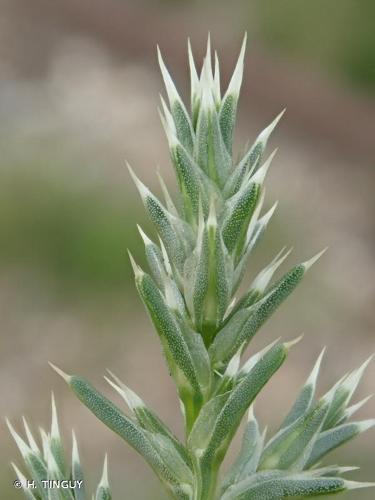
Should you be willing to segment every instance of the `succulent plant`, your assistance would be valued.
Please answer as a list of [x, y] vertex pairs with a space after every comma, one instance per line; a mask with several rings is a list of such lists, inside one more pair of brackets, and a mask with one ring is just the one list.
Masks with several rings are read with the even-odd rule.
[[[139, 227], [150, 272], [145, 272], [130, 255], [137, 289], [160, 339], [168, 370], [176, 385], [185, 427], [185, 438], [181, 442], [140, 397], [110, 372], [106, 380], [123, 398], [130, 410], [129, 416], [81, 377], [67, 374], [55, 367], [79, 398], [98, 418], [142, 455], [160, 479], [171, 497], [183, 500], [273, 500], [330, 494], [371, 485], [342, 479], [342, 475], [354, 468], [320, 464], [321, 460], [332, 450], [374, 425], [375, 420], [352, 422], [351, 417], [367, 400], [351, 405], [352, 396], [368, 363], [346, 375], [323, 396], [315, 399], [317, 380], [323, 352], [319, 357], [295, 403], [275, 434], [268, 439], [255, 418], [253, 404], [263, 387], [279, 369], [297, 340], [286, 342], [276, 341], [242, 361], [249, 343], [266, 321], [296, 288], [322, 253], [294, 266], [275, 282], [273, 276], [291, 252], [282, 249], [260, 272], [240, 298], [236, 298], [250, 255], [265, 231], [276, 207], [262, 214], [265, 178], [274, 156], [263, 159], [269, 137], [281, 118], [282, 112], [259, 135], [238, 161], [233, 156], [233, 139], [239, 95], [242, 80], [246, 41], [245, 37], [233, 75], [225, 92], [221, 93], [219, 62], [216, 52], [213, 65], [209, 39], [201, 73], [197, 72], [190, 44], [188, 48], [191, 82], [191, 100], [189, 113], [178, 92], [158, 50], [158, 58], [166, 89], [168, 103], [161, 97], [161, 115], [178, 184], [178, 195], [173, 198], [160, 177], [165, 203], [160, 201], [129, 168], [146, 210], [157, 231], [158, 241], [152, 241]], [[246, 414], [247, 418], [240, 452], [235, 462], [226, 474], [219, 476], [220, 468], [231, 442]]]
[[[72, 435], [72, 449], [70, 465], [66, 455], [59, 428], [56, 406], [54, 397], [52, 394], [52, 420], [49, 434], [41, 427], [40, 434], [41, 446], [37, 443], [25, 418], [22, 418], [26, 440], [19, 435], [7, 419], [7, 424], [10, 432], [16, 443], [22, 456], [26, 469], [27, 478], [13, 462], [12, 465], [17, 477], [14, 483], [15, 487], [24, 493], [27, 500], [85, 500], [90, 498], [86, 492], [83, 471], [81, 465], [76, 437], [73, 430]], [[92, 500], [112, 500], [108, 479], [107, 456], [105, 456], [102, 476], [96, 490], [96, 494], [92, 496]]]

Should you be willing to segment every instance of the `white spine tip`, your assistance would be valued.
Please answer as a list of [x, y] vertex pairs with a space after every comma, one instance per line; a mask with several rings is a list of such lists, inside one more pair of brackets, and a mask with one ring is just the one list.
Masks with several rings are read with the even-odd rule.
[[127, 404], [129, 408], [133, 411], [140, 407], [145, 407], [143, 400], [132, 390], [128, 387], [115, 375], [109, 370], [107, 370], [116, 383], [111, 380], [105, 376], [104, 377], [107, 382], [120, 394]]
[[303, 263], [302, 264], [305, 270], [306, 271], [310, 269], [318, 260], [328, 249], [328, 246], [318, 253], [313, 257], [307, 261], [306, 261]]
[[352, 405], [345, 410], [345, 418], [348, 419], [350, 418], [357, 412], [371, 399], [373, 395], [369, 395], [369, 396], [360, 401], [359, 402]]
[[190, 72], [191, 90], [192, 99], [194, 99], [198, 97], [199, 89], [199, 79], [195, 63], [191, 45], [190, 38], [188, 38], [188, 56]]
[[72, 377], [51, 362], [48, 362], [48, 363], [53, 370], [59, 375], [69, 384]]
[[279, 122], [285, 113], [286, 112], [286, 108], [284, 108], [276, 117], [270, 125], [271, 131], [272, 132]]
[[278, 201], [276, 201], [272, 207], [260, 218], [258, 222], [264, 227], [267, 226], [267, 225], [272, 217], [278, 205]]
[[[208, 216], [207, 219], [207, 227], [210, 228], [215, 228], [217, 227], [217, 223], [216, 212], [215, 203], [213, 199], [211, 199], [210, 203]], [[202, 211], [203, 209], [202, 205], [200, 202], [200, 210], [202, 206]]]
[[170, 104], [171, 104], [177, 100], [180, 100], [177, 90], [175, 86], [168, 70], [167, 69], [162, 56], [159, 46], [157, 46], [157, 55], [160, 68], [164, 82], [166, 90]]
[[22, 456], [24, 457], [31, 453], [32, 451], [31, 449], [18, 434], [13, 427], [8, 419], [6, 417], [5, 421], [11, 435], [16, 443], [16, 444], [20, 451]]
[[148, 195], [150, 195], [150, 191], [148, 189], [140, 180], [136, 175], [134, 171], [128, 162], [126, 162], [127, 167], [132, 179], [136, 186], [143, 200]]
[[258, 169], [256, 173], [252, 176], [251, 180], [253, 183], [262, 184], [268, 171], [273, 159], [277, 152], [276, 148], [270, 155], [263, 165]]
[[24, 488], [24, 491], [27, 486], [27, 480], [25, 476], [23, 475], [16, 465], [12, 462], [11, 461], [11, 465], [15, 472], [18, 479], [21, 483], [23, 490]]
[[33, 436], [29, 426], [27, 422], [25, 417], [23, 415], [22, 419], [26, 435], [28, 442], [30, 447], [34, 453], [39, 453], [39, 448]]
[[311, 373], [306, 382], [306, 385], [315, 385], [318, 377], [321, 365], [322, 360], [326, 350], [326, 347], [324, 347], [319, 355]]
[[226, 95], [232, 94], [238, 97], [243, 77], [244, 60], [246, 48], [247, 38], [247, 33], [245, 33], [240, 52], [234, 71], [227, 90]]
[[109, 488], [108, 471], [108, 456], [106, 452], [104, 460], [102, 476], [101, 479], [100, 484], [103, 488], [107, 489]]
[[239, 368], [241, 355], [242, 347], [241, 347], [238, 352], [234, 355], [228, 364], [227, 368], [225, 372], [225, 376], [232, 378], [237, 374]]
[[362, 488], [375, 487], [375, 483], [371, 482], [360, 482], [344, 480], [344, 484], [345, 488], [349, 490], [358, 489]]
[[153, 243], [151, 239], [147, 236], [139, 224], [137, 224], [137, 228], [143, 241], [145, 246], [152, 245]]
[[247, 418], [247, 421], [250, 422], [255, 420], [254, 408], [254, 404], [250, 404], [252, 405], [249, 407]]
[[145, 274], [144, 273], [140, 266], [137, 264], [130, 251], [129, 249], [128, 251], [129, 259], [135, 276], [136, 278], [141, 277]]
[[294, 346], [300, 342], [304, 336], [304, 334], [302, 334], [295, 339], [291, 341], [287, 342], [284, 343], [284, 346], [287, 351], [288, 351]]
[[359, 433], [362, 433], [370, 429], [375, 426], [375, 419], [369, 419], [363, 421], [357, 422]]
[[78, 446], [76, 435], [73, 429], [72, 432], [72, 462], [76, 464], [80, 464], [80, 460]]
[[274, 274], [278, 268], [286, 259], [290, 255], [291, 249], [286, 254], [282, 255], [285, 249], [284, 247], [277, 255], [269, 265], [259, 273], [252, 283], [251, 288], [257, 290], [261, 293], [265, 291]]
[[52, 419], [51, 424], [51, 437], [53, 438], [60, 439], [58, 420], [56, 404], [54, 394], [52, 391], [51, 398]]

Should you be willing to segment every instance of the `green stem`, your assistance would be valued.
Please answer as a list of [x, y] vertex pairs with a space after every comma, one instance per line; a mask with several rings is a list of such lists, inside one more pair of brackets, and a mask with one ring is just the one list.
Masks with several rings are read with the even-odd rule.
[[196, 480], [194, 493], [193, 500], [216, 500], [217, 485], [218, 479], [219, 465], [217, 464], [206, 456], [202, 460], [194, 461], [194, 469]]

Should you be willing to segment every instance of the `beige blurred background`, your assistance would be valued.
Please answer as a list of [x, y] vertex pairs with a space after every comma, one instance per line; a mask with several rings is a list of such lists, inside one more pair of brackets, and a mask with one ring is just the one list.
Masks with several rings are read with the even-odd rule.
[[[290, 264], [309, 257], [328, 244], [329, 251], [295, 294], [259, 333], [251, 348], [262, 347], [277, 336], [292, 338], [304, 331], [305, 338], [259, 398], [256, 411], [263, 424], [274, 429], [287, 410], [323, 345], [328, 347], [319, 388], [320, 393], [374, 352], [375, 319], [374, 218], [375, 33], [373, 29], [375, 6], [373, 0], [255, 1], [222, 2], [131, 0], [0, 0], [0, 305], [1, 311], [0, 414], [9, 416], [20, 430], [20, 416], [27, 415], [35, 428], [49, 425], [50, 390], [56, 393], [63, 433], [70, 448], [70, 429], [74, 427], [78, 435], [88, 488], [98, 479], [104, 452], [108, 450], [114, 498], [162, 500], [163, 492], [144, 461], [94, 418], [76, 399], [46, 364], [49, 359], [70, 372], [83, 375], [120, 404], [101, 376], [109, 367], [156, 409], [177, 433], [181, 434], [181, 422], [175, 392], [162, 359], [159, 344], [136, 294], [126, 254], [127, 246], [144, 263], [136, 222], [150, 228], [123, 162], [127, 158], [144, 181], [159, 193], [155, 174], [157, 165], [173, 187], [173, 175], [157, 111], [158, 95], [163, 89], [154, 54], [158, 42], [183, 95], [187, 96], [186, 36], [190, 36], [197, 56], [202, 57], [208, 30], [222, 59], [224, 85], [235, 61], [245, 29], [249, 34], [245, 77], [240, 106], [237, 140], [239, 149], [284, 108], [288, 110], [270, 144], [280, 149], [268, 178], [268, 206], [277, 199], [281, 201], [270, 231], [257, 250], [250, 265], [249, 277], [284, 245], [294, 245]], [[374, 455], [375, 433], [370, 431], [331, 456], [329, 462], [362, 466], [355, 478], [374, 480]], [[22, 498], [11, 486], [14, 476], [8, 462], [21, 460], [2, 422], [0, 426], [0, 497], [9, 500]], [[374, 392], [375, 363], [371, 364], [356, 396], [356, 401]], [[375, 404], [372, 400], [360, 413], [359, 419], [375, 416]], [[363, 490], [345, 498], [372, 499], [375, 493]]]

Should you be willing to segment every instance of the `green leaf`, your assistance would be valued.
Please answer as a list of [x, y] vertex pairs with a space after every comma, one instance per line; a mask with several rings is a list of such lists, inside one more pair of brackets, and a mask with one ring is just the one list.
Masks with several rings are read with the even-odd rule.
[[329, 392], [333, 392], [333, 397], [331, 405], [323, 430], [331, 428], [334, 426], [344, 417], [346, 408], [352, 397], [368, 365], [374, 356], [371, 356], [357, 369], [339, 381]]
[[100, 420], [110, 429], [121, 437], [143, 457], [153, 469], [160, 479], [169, 487], [171, 487], [176, 484], [176, 479], [164, 463], [158, 451], [151, 442], [146, 432], [141, 426], [122, 413], [120, 409], [104, 396], [97, 391], [93, 386], [84, 379], [80, 377], [67, 375], [58, 368], [51, 364], [55, 371], [62, 376], [82, 403]]
[[172, 366], [170, 366], [171, 370], [180, 369], [193, 388], [198, 389], [197, 382], [192, 363], [190, 354], [177, 321], [166, 304], [164, 299], [156, 285], [150, 276], [139, 269], [135, 269], [136, 277], [136, 282], [139, 293], [147, 308], [156, 329], [160, 337], [167, 356]]
[[218, 95], [215, 102], [215, 91], [217, 94], [217, 84], [215, 87], [213, 78], [210, 58], [207, 55], [202, 70], [201, 85], [202, 93], [196, 129], [196, 138], [194, 154], [198, 164], [207, 175], [221, 187], [225, 184], [231, 165], [231, 158], [226, 148], [222, 135], [218, 116], [216, 106]]
[[74, 492], [75, 500], [85, 500], [86, 498], [84, 476], [80, 461], [78, 447], [76, 437], [74, 431], [72, 434], [72, 469], [71, 471], [72, 479], [76, 481], [81, 481], [81, 486], [76, 488]]
[[301, 281], [306, 272], [321, 255], [322, 251], [320, 253], [308, 261], [294, 267], [270, 288], [262, 299], [253, 306], [247, 309], [249, 314], [248, 318], [239, 331], [234, 333], [230, 343], [224, 338], [226, 330], [229, 324], [217, 334], [210, 348], [210, 356], [215, 366], [219, 366], [229, 361], [242, 344], [247, 345], [251, 339], [265, 322], [269, 318], [291, 293]]
[[191, 329], [187, 324], [180, 321], [179, 323], [193, 361], [194, 366], [202, 393], [205, 401], [210, 394], [212, 381], [212, 374], [210, 360], [208, 353], [201, 335]]
[[229, 304], [231, 287], [231, 278], [233, 270], [232, 261], [227, 251], [218, 228], [214, 206], [212, 202], [206, 223], [200, 218], [197, 240], [197, 246], [192, 255], [186, 262], [184, 279], [185, 287], [185, 298], [196, 329], [202, 334], [206, 345], [210, 344], [212, 339], [223, 319]]
[[120, 395], [134, 414], [140, 426], [150, 433], [156, 434], [168, 438], [170, 445], [173, 445], [175, 449], [189, 467], [192, 463], [185, 447], [173, 434], [167, 426], [152, 409], [148, 407], [142, 399], [133, 391], [128, 387], [117, 377], [113, 373], [109, 371], [109, 373], [115, 382], [104, 376], [105, 379]]
[[375, 425], [375, 419], [358, 422], [346, 423], [332, 429], [327, 430], [321, 433], [314, 446], [306, 466], [307, 468], [311, 467], [327, 454], [334, 449], [350, 440], [359, 434], [371, 428]]
[[46, 491], [43, 487], [42, 480], [45, 480], [47, 476], [47, 469], [45, 464], [42, 458], [39, 453], [35, 453], [16, 432], [13, 427], [7, 419], [6, 421], [7, 425], [10, 432], [17, 445], [32, 479], [36, 482], [38, 494], [41, 496], [42, 500], [48, 500]]
[[191, 47], [190, 39], [188, 39], [188, 53], [190, 74], [191, 92], [191, 108], [192, 122], [193, 128], [195, 131], [198, 116], [199, 112], [200, 102], [200, 94], [201, 96], [200, 88], [200, 84], [198, 75]]
[[325, 347], [317, 359], [317, 360], [312, 371], [297, 398], [292, 408], [288, 414], [285, 418], [280, 428], [285, 428], [294, 423], [297, 419], [306, 414], [311, 407], [315, 393], [316, 389], [317, 380], [319, 373], [321, 362], [325, 351]]
[[270, 165], [271, 157], [268, 162], [258, 172], [252, 179], [246, 178], [242, 187], [234, 196], [227, 201], [222, 226], [223, 224], [222, 234], [224, 242], [229, 252], [233, 254], [238, 259], [242, 254], [243, 249], [246, 242], [246, 235], [250, 221], [260, 197], [262, 184], [267, 171]]
[[249, 257], [264, 233], [267, 226], [275, 211], [277, 206], [277, 202], [260, 218], [258, 218], [264, 201], [264, 189], [251, 219], [248, 229], [246, 237], [245, 250], [244, 248], [243, 254], [235, 268], [233, 278], [232, 294], [234, 294], [237, 290], [245, 273]]
[[219, 120], [224, 143], [229, 154], [232, 155], [232, 147], [234, 128], [236, 117], [238, 98], [243, 76], [244, 59], [247, 39], [246, 33], [243, 42], [236, 66], [226, 92], [222, 100], [219, 116]]
[[235, 194], [239, 190], [246, 175], [251, 172], [255, 172], [258, 167], [259, 166], [266, 148], [269, 137], [281, 118], [285, 111], [285, 110], [278, 115], [268, 127], [261, 132], [253, 144], [248, 150], [243, 157], [235, 167], [228, 179], [224, 187], [223, 193], [225, 198], [229, 198]]
[[259, 430], [259, 426], [253, 412], [253, 408], [251, 405], [249, 412], [248, 420], [243, 435], [241, 449], [239, 454], [236, 460], [224, 478], [222, 485], [222, 493], [224, 493], [230, 486], [238, 483], [247, 477], [255, 473], [257, 469], [264, 444], [265, 433], [261, 434]]
[[309, 458], [312, 449], [321, 429], [329, 408], [329, 400], [322, 399], [314, 408], [285, 428], [280, 430], [266, 445], [260, 461], [259, 470], [272, 469], [277, 469], [284, 470], [288, 469], [295, 470], [302, 470]]
[[[232, 351], [232, 347], [242, 329], [252, 312], [251, 306], [248, 308], [239, 310], [224, 324], [223, 328], [219, 330], [213, 342], [209, 348], [209, 353], [213, 367], [218, 370], [224, 368], [231, 358], [225, 354], [231, 351], [232, 357], [237, 353]], [[238, 350], [242, 345], [242, 344], [236, 349]]]
[[179, 289], [174, 279], [168, 256], [161, 240], [160, 243], [162, 250], [156, 244], [150, 240], [140, 227], [138, 226], [139, 231], [145, 244], [145, 250], [146, 256], [153, 278], [163, 295], [167, 305], [174, 312], [184, 316], [186, 312], [184, 300]]
[[186, 249], [184, 246], [187, 242], [187, 238], [182, 238], [182, 232], [185, 228], [178, 219], [178, 218], [169, 213], [160, 202], [136, 176], [130, 166], [128, 165], [129, 171], [138, 189], [145, 207], [151, 220], [154, 224], [164, 243], [170, 259], [178, 270], [181, 270], [186, 256]]
[[164, 288], [165, 278], [167, 274], [163, 258], [162, 252], [158, 246], [147, 236], [139, 225], [137, 225], [140, 234], [144, 243], [145, 249], [146, 258], [153, 278], [157, 284], [160, 289], [164, 292]]
[[228, 321], [238, 310], [250, 307], [262, 297], [274, 274], [278, 268], [290, 254], [291, 250], [290, 250], [284, 254], [285, 248], [283, 248], [276, 256], [269, 265], [264, 268], [256, 277], [251, 284], [249, 289], [234, 306], [227, 318]]
[[193, 479], [193, 475], [191, 470], [175, 447], [174, 443], [168, 436], [147, 431], [147, 434], [164, 463], [171, 473], [176, 479], [176, 483], [185, 491], [192, 491]]
[[[286, 474], [279, 471], [268, 472], [260, 473], [253, 477], [250, 477], [229, 488], [223, 496], [221, 500], [279, 500], [285, 498], [302, 498], [320, 495], [326, 495], [341, 492], [355, 487], [352, 482], [348, 482], [343, 479], [334, 477], [316, 477], [308, 473], [293, 474], [293, 473]], [[357, 487], [361, 487], [360, 482]]]
[[176, 126], [177, 136], [180, 141], [188, 151], [193, 151], [193, 130], [190, 118], [182, 101], [178, 93], [171, 77], [165, 65], [158, 46], [157, 50], [158, 52], [158, 59], [161, 71], [164, 81], [170, 105], [172, 115]]

